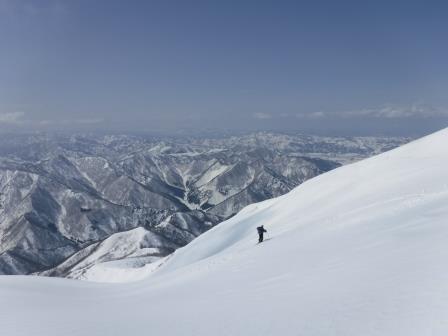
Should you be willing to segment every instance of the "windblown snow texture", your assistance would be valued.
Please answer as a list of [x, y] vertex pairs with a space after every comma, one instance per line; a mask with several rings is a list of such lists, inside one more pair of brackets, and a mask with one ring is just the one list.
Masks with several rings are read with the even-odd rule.
[[[4, 335], [122, 335], [151, 333], [157, 335], [222, 335], [393, 336], [448, 335], [448, 206], [448, 129], [375, 157], [333, 170], [307, 181], [284, 196], [248, 206], [235, 216], [208, 231], [169, 257], [155, 270], [141, 270], [149, 276], [138, 282], [117, 285], [27, 276], [0, 276], [0, 324]], [[263, 224], [272, 238], [268, 243], [255, 246], [257, 238], [256, 228]]]

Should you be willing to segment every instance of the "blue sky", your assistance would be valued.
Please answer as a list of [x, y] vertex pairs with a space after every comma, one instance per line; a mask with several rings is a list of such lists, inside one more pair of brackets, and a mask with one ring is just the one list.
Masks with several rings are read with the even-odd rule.
[[437, 1], [168, 1], [0, 0], [0, 128], [95, 128], [144, 131], [185, 128], [302, 130], [313, 133], [373, 134], [422, 134], [448, 125], [448, 2]]

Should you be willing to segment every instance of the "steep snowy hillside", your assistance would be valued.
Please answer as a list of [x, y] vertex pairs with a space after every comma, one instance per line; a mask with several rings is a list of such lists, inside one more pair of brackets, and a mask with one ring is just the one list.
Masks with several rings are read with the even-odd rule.
[[120, 260], [128, 256], [102, 250], [103, 254], [93, 253], [97, 246], [108, 246], [115, 234], [142, 228], [158, 239], [147, 239], [139, 255], [146, 260], [155, 260], [169, 254], [220, 222], [230, 217], [247, 205], [285, 194], [304, 181], [349, 161], [363, 158], [399, 145], [408, 140], [400, 138], [328, 138], [262, 133], [220, 138], [159, 138], [125, 135], [48, 135], [42, 134], [20, 135], [0, 135], [0, 274], [28, 274], [33, 272], [52, 276], [85, 278], [90, 268], [100, 263]]
[[[117, 285], [21, 276], [0, 277], [0, 316], [0, 324], [4, 335], [131, 335], [136, 334], [173, 335], [268, 335], [415, 336], [428, 335], [445, 336], [448, 332], [448, 169], [448, 129], [376, 157], [334, 170], [310, 180], [283, 196], [247, 207], [234, 217], [207, 232], [176, 252], [142, 281]], [[255, 228], [263, 223], [268, 231], [267, 240], [258, 246]], [[135, 232], [134, 239], [143, 239], [145, 232]]]

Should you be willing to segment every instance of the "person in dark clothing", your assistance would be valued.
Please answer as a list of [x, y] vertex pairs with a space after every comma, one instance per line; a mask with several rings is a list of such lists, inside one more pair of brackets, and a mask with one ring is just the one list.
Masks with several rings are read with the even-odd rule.
[[257, 229], [259, 237], [259, 242], [260, 244], [263, 240], [263, 236], [265, 232], [268, 232], [264, 229], [263, 225], [259, 227], [257, 227]]

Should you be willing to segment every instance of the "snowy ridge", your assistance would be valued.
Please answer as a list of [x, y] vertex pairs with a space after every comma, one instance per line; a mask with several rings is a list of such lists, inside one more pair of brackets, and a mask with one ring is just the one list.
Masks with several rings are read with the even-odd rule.
[[[139, 227], [131, 230], [114, 234], [109, 237], [100, 243], [95, 243], [75, 254], [51, 271], [52, 272], [57, 271], [66, 273], [68, 278], [87, 280], [102, 282], [121, 282], [134, 281], [142, 279], [154, 269], [158, 267], [161, 261], [161, 258], [172, 251], [177, 247], [165, 238], [143, 228]], [[47, 275], [44, 271], [38, 275]]]
[[[4, 335], [119, 335], [151, 333], [157, 335], [250, 335], [365, 336], [428, 335], [445, 336], [448, 332], [448, 225], [448, 147], [448, 129], [392, 151], [330, 172], [311, 179], [284, 196], [246, 207], [236, 216], [213, 228], [185, 247], [178, 250], [145, 280], [128, 284], [114, 285], [20, 276], [0, 277], [0, 301], [8, 303], [0, 306], [0, 321]], [[268, 231], [267, 241], [257, 246], [255, 227], [263, 223]]]
[[[336, 230], [337, 225], [343, 227], [357, 224], [368, 227], [368, 223], [394, 227], [388, 218], [403, 213], [409, 213], [405, 220], [427, 204], [448, 196], [448, 175], [445, 164], [448, 163], [448, 131], [445, 130], [431, 136], [418, 140], [387, 153], [344, 167], [332, 171], [309, 180], [289, 193], [278, 198], [247, 206], [238, 215], [212, 230], [206, 235], [199, 237], [186, 247], [175, 252], [172, 258], [162, 269], [169, 270], [192, 264], [199, 260], [215, 257], [221, 253], [220, 245], [227, 255], [231, 249], [237, 252], [251, 247], [256, 226], [263, 224], [278, 238], [288, 238], [294, 231], [300, 234], [305, 230], [317, 231], [321, 226], [323, 230]], [[388, 224], [382, 223], [378, 220], [388, 220]], [[419, 214], [418, 218], [422, 221], [425, 217]]]
[[165, 238], [164, 256], [184, 245], [213, 226], [231, 217], [247, 205], [285, 194], [306, 180], [346, 163], [364, 158], [408, 142], [407, 138], [327, 138], [261, 132], [229, 137], [184, 137], [178, 138], [123, 135], [77, 134], [67, 135], [0, 134], [0, 274], [45, 274], [49, 276], [72, 277], [78, 273], [83, 280], [88, 268], [104, 261], [90, 259], [88, 264], [76, 265], [97, 245], [116, 234], [140, 227]]

